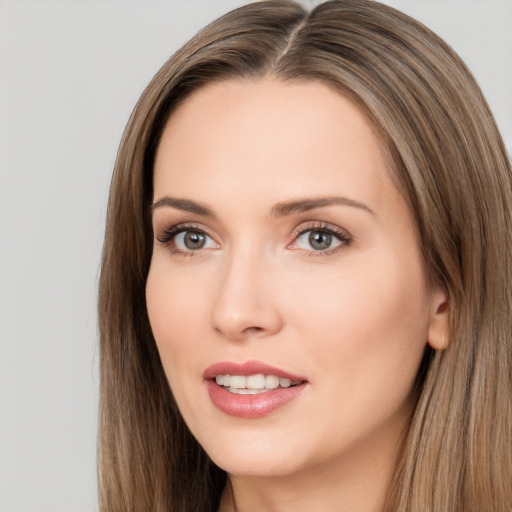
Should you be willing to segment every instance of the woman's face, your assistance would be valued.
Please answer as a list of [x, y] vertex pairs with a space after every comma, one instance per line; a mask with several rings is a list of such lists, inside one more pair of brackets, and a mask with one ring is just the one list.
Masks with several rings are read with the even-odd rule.
[[438, 340], [443, 294], [428, 288], [411, 213], [391, 180], [385, 153], [368, 121], [353, 104], [321, 83], [284, 83], [265, 78], [259, 81], [232, 80], [210, 85], [193, 94], [172, 115], [163, 133], [155, 163], [153, 219], [155, 242], [147, 286], [148, 313], [164, 369], [181, 412], [192, 433], [216, 463], [232, 474], [275, 476], [369, 459], [379, 466], [381, 456], [394, 457], [411, 405], [411, 393], [426, 343]]

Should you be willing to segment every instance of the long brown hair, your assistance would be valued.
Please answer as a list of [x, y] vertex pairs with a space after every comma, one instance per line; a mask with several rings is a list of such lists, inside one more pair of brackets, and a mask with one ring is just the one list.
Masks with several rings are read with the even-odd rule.
[[416, 220], [426, 272], [432, 283], [442, 287], [450, 297], [450, 334], [446, 351], [427, 350], [418, 381], [417, 402], [389, 492], [388, 510], [404, 512], [507, 512], [512, 504], [512, 261], [512, 186], [510, 162], [489, 107], [469, 70], [447, 44], [418, 22], [393, 9], [370, 0], [339, 0], [324, 2], [309, 12], [290, 0], [267, 0], [236, 9], [209, 25], [167, 61], [142, 94], [129, 121], [120, 146], [111, 185], [99, 296], [101, 394], [99, 432], [99, 479], [101, 512], [215, 511], [226, 480], [225, 473], [211, 462], [182, 420], [165, 377], [150, 328], [145, 305], [145, 289], [153, 238], [148, 210], [152, 199], [152, 170], [155, 151], [166, 121], [178, 103], [209, 82], [235, 78], [272, 76], [283, 81], [322, 81], [357, 103], [377, 129], [392, 158], [393, 175]]

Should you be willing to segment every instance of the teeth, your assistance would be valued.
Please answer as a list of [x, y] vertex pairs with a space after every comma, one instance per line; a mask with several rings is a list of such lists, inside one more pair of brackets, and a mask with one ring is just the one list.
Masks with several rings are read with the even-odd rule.
[[244, 389], [246, 388], [241, 389], [233, 387], [229, 387], [228, 390], [229, 392], [237, 394], [249, 395], [264, 393], [269, 391], [271, 390], [265, 389]]
[[265, 387], [265, 376], [262, 374], [258, 374], [256, 375], [252, 375], [247, 377], [247, 388], [256, 389], [264, 389]]
[[280, 378], [279, 381], [280, 385], [285, 388], [290, 387], [291, 383], [292, 383], [290, 379], [284, 378]]
[[231, 375], [229, 384], [225, 384], [232, 388], [236, 388], [240, 389], [247, 388], [252, 388], [256, 387], [247, 383], [248, 379], [244, 376], [232, 376]]
[[270, 389], [276, 389], [278, 386], [279, 388], [280, 380], [277, 376], [271, 375], [267, 375], [265, 378], [265, 388]]
[[269, 391], [279, 387], [286, 388], [299, 384], [300, 384], [300, 381], [294, 382], [287, 378], [280, 378], [274, 375], [255, 374], [255, 375], [246, 376], [236, 375], [217, 375], [215, 378], [217, 384], [225, 388], [232, 393], [241, 394], [255, 394]]

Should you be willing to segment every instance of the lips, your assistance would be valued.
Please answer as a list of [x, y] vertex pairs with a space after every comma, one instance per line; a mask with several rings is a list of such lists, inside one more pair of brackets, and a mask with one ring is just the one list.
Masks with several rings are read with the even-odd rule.
[[249, 361], [243, 364], [239, 364], [231, 362], [223, 362], [215, 364], [205, 370], [203, 377], [207, 380], [213, 380], [218, 375], [236, 375], [247, 376], [256, 374], [275, 375], [281, 378], [287, 378], [292, 381], [305, 381], [306, 379], [300, 376], [294, 375], [290, 373], [262, 362], [254, 361]]
[[[203, 375], [207, 385], [209, 396], [213, 404], [223, 412], [229, 415], [242, 418], [259, 418], [270, 414], [291, 402], [303, 392], [308, 384], [305, 378], [258, 361], [250, 361], [243, 364], [239, 364], [231, 362], [224, 362], [218, 363], [206, 369]], [[262, 389], [250, 389], [254, 382], [256, 387]], [[264, 383], [274, 382], [269, 386], [265, 387]], [[284, 384], [276, 386], [276, 381]], [[234, 389], [230, 384], [236, 383]], [[242, 377], [233, 379], [233, 376]], [[223, 385], [226, 381], [228, 385]]]

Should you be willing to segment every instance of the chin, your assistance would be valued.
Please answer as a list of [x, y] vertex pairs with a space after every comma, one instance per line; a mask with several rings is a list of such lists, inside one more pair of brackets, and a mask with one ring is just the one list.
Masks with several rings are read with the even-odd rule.
[[280, 456], [276, 461], [276, 457], [262, 457], [258, 458], [241, 456], [242, 455], [232, 454], [231, 455], [212, 458], [214, 463], [229, 474], [237, 476], [267, 478], [271, 478], [284, 477], [295, 473], [299, 468], [294, 464], [289, 461], [280, 460]]
[[241, 435], [230, 435], [226, 432], [222, 437], [218, 436], [208, 441], [200, 440], [203, 447], [215, 464], [230, 474], [239, 476], [270, 477], [286, 476], [298, 470], [302, 465], [298, 440], [291, 443], [288, 435], [288, 442], [282, 442], [282, 436], [265, 434], [260, 436], [241, 433]]

